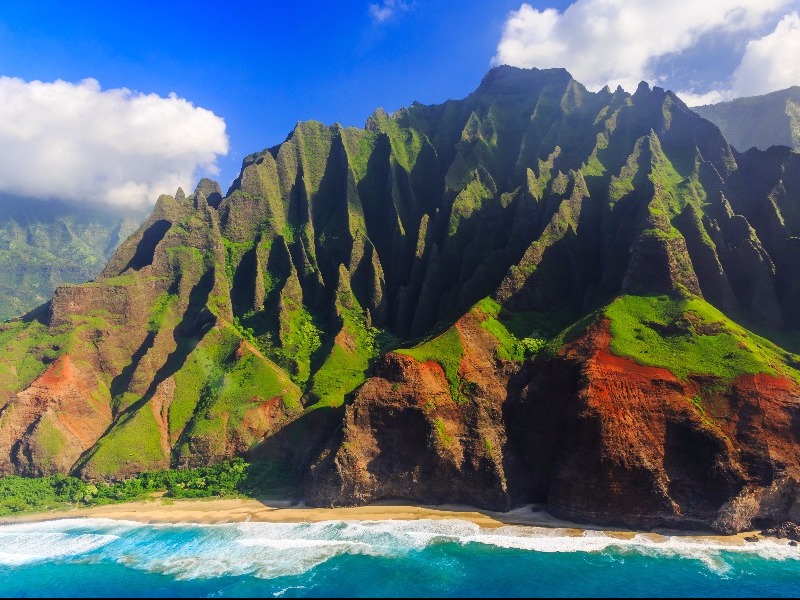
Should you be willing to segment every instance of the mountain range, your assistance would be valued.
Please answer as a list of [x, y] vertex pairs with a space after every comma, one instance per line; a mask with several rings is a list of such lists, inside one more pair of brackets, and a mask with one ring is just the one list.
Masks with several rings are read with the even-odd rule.
[[279, 465], [295, 485], [296, 495], [314, 506], [360, 504], [384, 498], [466, 503], [499, 511], [534, 501], [569, 519], [643, 527], [709, 527], [728, 533], [759, 523], [799, 520], [800, 342], [800, 156], [787, 147], [738, 152], [715, 125], [694, 113], [674, 93], [642, 84], [633, 95], [620, 89], [590, 92], [565, 71], [496, 67], [468, 98], [433, 106], [416, 104], [390, 115], [378, 109], [362, 129], [300, 122], [282, 144], [248, 156], [236, 181], [225, 195], [214, 181], [202, 180], [192, 194], [162, 195], [148, 219], [121, 245], [93, 283], [60, 286], [45, 306], [0, 329], [0, 472], [33, 475], [68, 472], [88, 479], [121, 479], [145, 470], [204, 465], [238, 455]]
[[740, 98], [730, 101], [709, 105], [693, 107], [694, 111], [718, 126], [730, 144], [739, 150], [744, 151], [754, 147], [765, 150], [774, 145], [783, 145], [800, 152], [800, 87], [797, 86], [759, 96]]
[[[118, 208], [54, 200], [45, 201], [1, 195], [0, 200], [0, 321], [24, 314], [49, 299], [57, 287], [64, 283], [81, 283], [96, 277], [118, 246], [148, 216], [144, 209]], [[784, 145], [800, 151], [800, 126], [798, 120], [800, 101], [800, 88], [795, 87], [765, 95], [698, 107], [691, 109], [718, 126], [728, 141], [736, 148], [742, 150], [754, 147], [765, 150], [774, 145]]]
[[21, 315], [49, 300], [58, 285], [65, 283], [82, 283], [95, 277], [103, 268], [119, 244], [131, 234], [147, 215], [141, 210], [118, 209], [52, 200], [46, 201], [2, 195], [0, 199], [0, 321]]

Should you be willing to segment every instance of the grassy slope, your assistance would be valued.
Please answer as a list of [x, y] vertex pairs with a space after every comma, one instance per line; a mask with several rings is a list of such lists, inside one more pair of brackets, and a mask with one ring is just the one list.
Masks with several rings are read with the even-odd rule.
[[380, 343], [379, 338], [381, 331], [367, 326], [360, 309], [343, 309], [342, 314], [342, 330], [334, 341], [328, 354], [310, 381], [309, 392], [314, 402], [312, 407], [330, 406], [337, 407], [344, 403], [345, 397], [365, 381], [371, 364], [379, 353]]
[[45, 326], [37, 322], [29, 324], [14, 322], [0, 325], [0, 378], [0, 392], [15, 393], [23, 389], [28, 385], [45, 370], [46, 366], [43, 361], [51, 361], [60, 353], [52, 348], [57, 345], [55, 339], [68, 338], [68, 333], [57, 336], [50, 335]]
[[459, 373], [459, 367], [464, 354], [464, 349], [458, 331], [454, 325], [437, 336], [430, 338], [411, 348], [395, 350], [399, 353], [410, 356], [420, 362], [435, 361], [441, 365], [449, 384], [452, 397], [457, 401], [465, 400], [461, 391], [463, 383]]
[[784, 375], [800, 382], [800, 372], [786, 364], [800, 359], [767, 340], [752, 333], [734, 322], [701, 298], [693, 297], [678, 299], [662, 296], [621, 296], [605, 308], [604, 315], [610, 319], [612, 336], [611, 349], [614, 354], [631, 358], [640, 364], [666, 368], [684, 381], [691, 374], [713, 375], [727, 381], [741, 374], [767, 373]]
[[481, 321], [481, 327], [494, 336], [498, 343], [496, 351], [497, 357], [505, 360], [522, 361], [537, 353], [545, 344], [545, 339], [554, 333], [553, 324], [559, 321], [559, 316], [532, 312], [512, 312], [504, 309], [496, 302], [490, 298], [484, 298], [473, 307], [473, 312]]
[[[191, 437], [203, 438], [216, 450], [224, 449], [229, 431], [235, 430], [241, 425], [246, 412], [276, 397], [280, 398], [284, 409], [298, 410], [300, 392], [285, 373], [269, 360], [242, 345], [243, 340], [233, 327], [224, 325], [211, 329], [189, 354], [185, 362], [175, 374], [175, 394], [168, 413], [168, 436], [173, 445], [184, 431]], [[161, 448], [161, 433], [153, 412], [148, 404], [126, 414], [97, 445], [90, 459], [91, 468], [96, 472], [113, 475], [129, 463], [145, 466], [170, 461]]]
[[89, 344], [86, 340], [98, 331], [113, 332], [114, 328], [109, 322], [101, 310], [88, 315], [72, 315], [71, 324], [50, 329], [36, 320], [28, 322], [15, 321], [0, 324], [0, 393], [0, 398], [23, 390], [42, 374], [55, 359], [64, 354], [78, 353]]
[[[496, 340], [495, 355], [497, 359], [519, 362], [526, 360], [540, 351], [546, 345], [546, 339], [556, 334], [569, 319], [564, 313], [512, 312], [502, 308], [496, 301], [487, 297], [475, 304], [471, 310], [472, 315], [476, 317], [482, 328]], [[402, 348], [394, 351], [415, 358], [418, 362], [434, 361], [441, 365], [449, 384], [452, 397], [457, 401], [468, 401], [470, 382], [463, 379], [459, 374], [459, 367], [464, 355], [464, 348], [457, 329], [454, 324], [441, 333], [426, 339], [411, 348]]]

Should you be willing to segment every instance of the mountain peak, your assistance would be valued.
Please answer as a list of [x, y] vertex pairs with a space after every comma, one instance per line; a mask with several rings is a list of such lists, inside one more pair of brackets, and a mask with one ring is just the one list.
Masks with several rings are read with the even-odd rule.
[[540, 69], [536, 68], [527, 69], [505, 65], [499, 65], [489, 70], [482, 80], [475, 94], [516, 94], [528, 92], [534, 92], [546, 85], [557, 85], [566, 87], [574, 79], [565, 68]]
[[634, 96], [639, 96], [648, 94], [651, 92], [651, 88], [647, 82], [643, 80], [638, 84], [636, 92], [635, 91]]

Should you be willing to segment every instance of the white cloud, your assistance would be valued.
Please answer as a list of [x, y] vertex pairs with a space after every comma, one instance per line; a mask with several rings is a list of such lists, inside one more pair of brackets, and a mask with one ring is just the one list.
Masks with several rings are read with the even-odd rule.
[[681, 91], [677, 92], [680, 98], [690, 107], [714, 104], [729, 100], [733, 97], [730, 90], [726, 90], [714, 90], [704, 93], [696, 93], [689, 91]]
[[772, 33], [748, 42], [743, 57], [732, 78], [732, 92], [734, 96], [745, 96], [758, 95], [782, 89], [800, 84], [800, 14], [794, 12], [783, 17]]
[[384, 0], [379, 4], [369, 4], [369, 12], [373, 19], [378, 22], [384, 22], [388, 20], [398, 12], [403, 12], [409, 10], [409, 4], [401, 0]]
[[632, 91], [641, 80], [662, 84], [665, 77], [656, 71], [657, 59], [691, 49], [707, 34], [752, 32], [763, 26], [780, 10], [795, 0], [673, 0], [669, 2], [656, 2], [652, 0], [577, 0], [562, 12], [551, 8], [539, 10], [526, 3], [509, 15], [494, 61], [498, 64], [543, 68], [564, 67], [577, 79], [592, 89], [597, 89], [607, 84], [613, 87], [620, 85]]
[[161, 193], [173, 193], [179, 185], [188, 189], [200, 174], [216, 175], [216, 157], [228, 153], [228, 143], [224, 120], [212, 113], [172, 94], [165, 98], [154, 94], [143, 94], [124, 89], [101, 90], [100, 84], [94, 79], [87, 79], [76, 84], [59, 80], [51, 83], [38, 81], [27, 82], [17, 78], [0, 77], [0, 191], [20, 196], [94, 202], [122, 206], [151, 205]]

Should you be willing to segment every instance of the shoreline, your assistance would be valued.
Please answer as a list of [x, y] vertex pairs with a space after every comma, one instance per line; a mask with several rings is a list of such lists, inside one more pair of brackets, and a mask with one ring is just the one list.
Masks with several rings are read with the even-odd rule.
[[672, 536], [744, 545], [756, 538], [780, 540], [763, 536], [757, 531], [749, 531], [731, 535], [723, 535], [707, 532], [664, 529], [644, 531], [580, 524], [559, 519], [532, 505], [526, 505], [504, 513], [479, 509], [471, 506], [451, 504], [437, 505], [423, 505], [393, 501], [381, 501], [363, 506], [334, 508], [313, 508], [300, 505], [292, 506], [289, 501], [258, 500], [251, 498], [210, 498], [167, 500], [160, 497], [132, 502], [81, 508], [56, 509], [48, 511], [0, 518], [0, 526], [70, 519], [91, 518], [138, 522], [144, 524], [181, 524], [216, 525], [247, 522], [286, 523], [337, 521], [374, 521], [427, 519], [436, 520], [456, 519], [471, 522], [486, 530], [507, 526], [520, 526], [559, 530], [566, 535], [578, 537], [589, 531], [601, 532], [611, 537], [629, 540], [636, 536], [646, 536], [654, 541], [663, 541]]

